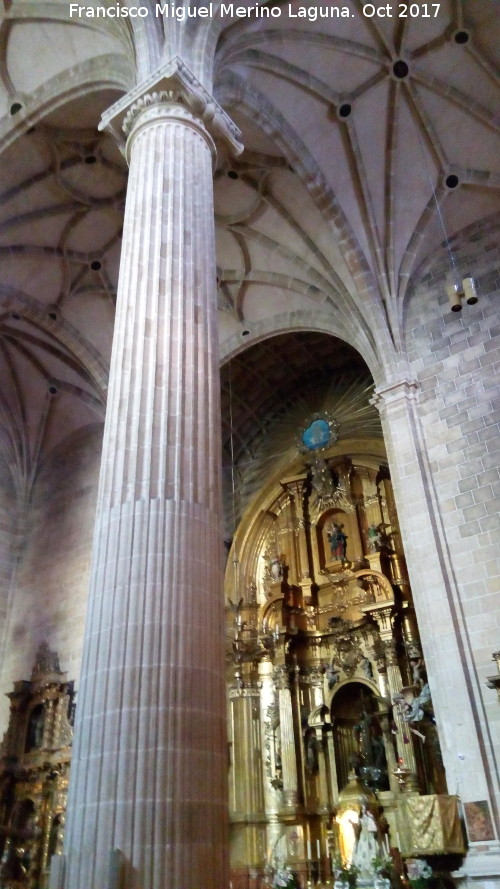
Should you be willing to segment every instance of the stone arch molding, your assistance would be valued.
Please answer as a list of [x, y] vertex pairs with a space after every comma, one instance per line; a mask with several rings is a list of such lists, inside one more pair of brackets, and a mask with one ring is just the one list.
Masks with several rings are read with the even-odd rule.
[[92, 377], [96, 390], [103, 395], [107, 389], [109, 369], [100, 352], [72, 325], [59, 314], [56, 322], [48, 319], [48, 307], [22, 291], [0, 285], [0, 300], [2, 312], [18, 312], [60, 341], [62, 345], [72, 352], [81, 363], [82, 368]]
[[13, 117], [7, 116], [0, 120], [0, 152], [10, 145], [29, 128], [39, 123], [49, 114], [54, 112], [76, 99], [104, 90], [115, 89], [121, 92], [127, 92], [133, 85], [135, 77], [131, 64], [118, 54], [106, 54], [87, 60], [54, 76], [28, 96], [23, 96], [23, 108]]
[[[295, 311], [288, 313], [283, 313], [242, 326], [240, 332], [231, 334], [221, 342], [220, 347], [221, 365], [225, 363], [251, 346], [260, 341], [282, 333], [311, 330], [327, 334], [342, 339], [358, 351], [366, 362], [377, 386], [383, 385], [387, 380], [383, 364], [376, 351], [369, 347], [361, 332], [357, 328], [348, 329], [346, 325], [341, 327], [336, 323], [337, 319], [328, 312], [320, 312]], [[248, 330], [249, 334], [243, 338], [242, 334], [243, 330]]]
[[[92, 422], [104, 422], [108, 372], [101, 354], [59, 313], [49, 311], [50, 308], [20, 291], [0, 286], [0, 299], [2, 310], [0, 317], [0, 354], [6, 391], [0, 391], [0, 451], [9, 469], [20, 504], [27, 508], [40, 468], [66, 436], [64, 421], [70, 419], [70, 429], [81, 428]], [[29, 388], [32, 384], [37, 397], [30, 397]], [[25, 363], [20, 365], [11, 359], [13, 355]], [[26, 433], [27, 426], [35, 432], [31, 436]]]

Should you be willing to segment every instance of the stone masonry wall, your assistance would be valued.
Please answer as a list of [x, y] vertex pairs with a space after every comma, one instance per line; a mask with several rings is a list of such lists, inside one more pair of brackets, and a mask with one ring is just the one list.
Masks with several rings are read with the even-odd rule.
[[[406, 320], [407, 350], [413, 378], [420, 383], [420, 411], [426, 446], [447, 545], [455, 573], [454, 581], [458, 590], [457, 618], [462, 636], [463, 657], [468, 660], [479, 695], [477, 701], [478, 718], [483, 729], [490, 769], [495, 774], [494, 750], [500, 740], [500, 705], [495, 691], [487, 688], [485, 679], [496, 672], [491, 653], [500, 649], [500, 303], [500, 267], [499, 226], [490, 220], [451, 246], [462, 278], [470, 273], [477, 283], [479, 302], [472, 307], [464, 303], [461, 313], [450, 312], [445, 289], [445, 276], [450, 267], [448, 258], [441, 255], [423, 274], [411, 295]], [[444, 675], [433, 679], [447, 683], [453, 695], [453, 677]]]

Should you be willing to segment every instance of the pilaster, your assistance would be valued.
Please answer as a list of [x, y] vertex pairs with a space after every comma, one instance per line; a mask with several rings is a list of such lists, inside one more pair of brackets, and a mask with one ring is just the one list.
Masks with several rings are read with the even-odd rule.
[[419, 415], [418, 384], [412, 381], [402, 381], [378, 390], [373, 401], [380, 411], [391, 471], [391, 477], [424, 654], [430, 681], [430, 689], [441, 742], [449, 792], [460, 794], [463, 800], [486, 800], [491, 807], [492, 815], [496, 818], [495, 793], [498, 789], [497, 780], [490, 768], [488, 760], [493, 758], [482, 712], [481, 701], [460, 600], [459, 584], [448, 549], [446, 530], [436, 493]]

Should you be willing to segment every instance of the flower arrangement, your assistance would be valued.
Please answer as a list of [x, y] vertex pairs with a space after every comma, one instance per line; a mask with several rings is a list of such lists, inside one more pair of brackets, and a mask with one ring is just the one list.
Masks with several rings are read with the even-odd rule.
[[277, 865], [274, 872], [271, 885], [273, 889], [295, 889], [296, 884], [294, 876], [290, 868], [284, 865]]
[[274, 889], [296, 889], [297, 884], [293, 873], [290, 867], [283, 864], [273, 857], [266, 867], [266, 885]]
[[428, 886], [433, 874], [431, 866], [421, 859], [415, 858], [417, 859], [409, 859], [406, 861], [408, 880], [412, 889], [427, 889]]
[[356, 885], [356, 881], [358, 874], [358, 869], [355, 865], [349, 864], [337, 853], [332, 862], [333, 873], [336, 882], [349, 886], [352, 889]]
[[372, 867], [375, 874], [387, 878], [391, 878], [394, 871], [394, 863], [391, 855], [387, 853], [385, 854], [379, 852], [372, 860]]

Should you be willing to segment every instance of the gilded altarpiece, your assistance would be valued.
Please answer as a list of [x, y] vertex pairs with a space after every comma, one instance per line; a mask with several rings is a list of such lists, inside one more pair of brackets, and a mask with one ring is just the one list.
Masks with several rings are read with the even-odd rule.
[[71, 751], [74, 702], [73, 684], [60, 669], [57, 654], [42, 643], [38, 651], [30, 679], [15, 682], [13, 691], [9, 693], [10, 703], [10, 720], [0, 751], [0, 886], [4, 889], [45, 889], [49, 884], [50, 861], [53, 855], [61, 854], [62, 849]]
[[[412, 855], [411, 832], [408, 823], [408, 797], [447, 798], [456, 818], [457, 800], [448, 796], [430, 696], [388, 470], [385, 466], [346, 457], [320, 461], [301, 474], [281, 479], [262, 510], [251, 512], [238, 531], [227, 570], [228, 698], [232, 889], [256, 889], [268, 885], [269, 867], [281, 861], [290, 867], [301, 885], [323, 884], [332, 878], [332, 858], [337, 854], [352, 854], [353, 842], [342, 836], [342, 815], [368, 806], [379, 824], [381, 841], [397, 855]], [[455, 837], [455, 849], [435, 849], [435, 854], [456, 851], [462, 841]]]

